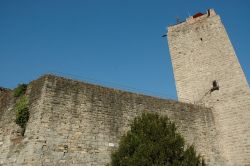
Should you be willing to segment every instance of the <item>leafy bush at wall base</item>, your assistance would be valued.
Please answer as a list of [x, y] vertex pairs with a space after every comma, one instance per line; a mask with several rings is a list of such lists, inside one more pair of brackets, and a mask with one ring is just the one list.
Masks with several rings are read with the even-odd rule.
[[15, 97], [19, 97], [25, 94], [27, 87], [27, 85], [25, 84], [19, 84], [13, 91], [13, 96]]
[[166, 117], [160, 116], [156, 114], [149, 113], [145, 113], [140, 117], [135, 118], [131, 126], [131, 130], [125, 135], [121, 138], [118, 149], [112, 153], [111, 158], [111, 166], [201, 166], [205, 165], [205, 164], [201, 157], [197, 155], [195, 150], [193, 146], [189, 146], [185, 145], [184, 139], [177, 131], [176, 125]]
[[28, 101], [26, 97], [27, 96], [22, 96], [17, 102], [14, 109], [16, 114], [16, 121], [15, 119], [16, 124], [18, 124], [22, 129], [22, 135], [24, 135], [25, 130], [27, 122], [28, 122], [29, 118], [29, 114]]

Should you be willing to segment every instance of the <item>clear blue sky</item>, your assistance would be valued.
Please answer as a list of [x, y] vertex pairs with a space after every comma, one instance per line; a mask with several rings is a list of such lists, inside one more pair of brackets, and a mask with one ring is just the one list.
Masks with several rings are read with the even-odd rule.
[[54, 0], [0, 0], [0, 86], [4, 87], [13, 88], [19, 83], [26, 83], [37, 78], [42, 75], [49, 72], [58, 74], [64, 76], [117, 88], [168, 98], [176, 98], [175, 85], [166, 38], [161, 38], [161, 35], [165, 32], [168, 25], [175, 23], [175, 17], [178, 16], [183, 19], [199, 11], [203, 12], [210, 8], [214, 8], [221, 17], [233, 44], [249, 83], [250, 76], [250, 1], [244, 0], [161, 0], [154, 1], [150, 0]]

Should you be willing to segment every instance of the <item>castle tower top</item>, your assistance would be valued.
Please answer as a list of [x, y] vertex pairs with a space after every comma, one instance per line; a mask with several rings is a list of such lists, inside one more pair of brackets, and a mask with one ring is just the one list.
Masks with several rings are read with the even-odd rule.
[[176, 24], [172, 25], [168, 27], [168, 31], [171, 31], [177, 29], [175, 28], [180, 28], [184, 26], [187, 26], [189, 24], [193, 24], [193, 23], [201, 21], [209, 17], [212, 17], [217, 15], [214, 9], [208, 9], [206, 13], [199, 13], [201, 12], [194, 14], [196, 15], [191, 16], [187, 18], [186, 17], [186, 21], [179, 22]]
[[187, 18], [186, 21], [168, 27], [168, 42], [176, 83], [177, 92], [179, 100], [192, 103], [203, 102], [209, 96], [211, 97], [210, 93], [211, 89], [215, 90], [213, 94], [218, 94], [218, 97], [227, 97], [224, 95], [243, 88], [248, 88], [248, 84], [245, 76], [236, 56], [234, 49], [219, 16], [213, 9], [209, 9], [205, 14], [199, 13]]

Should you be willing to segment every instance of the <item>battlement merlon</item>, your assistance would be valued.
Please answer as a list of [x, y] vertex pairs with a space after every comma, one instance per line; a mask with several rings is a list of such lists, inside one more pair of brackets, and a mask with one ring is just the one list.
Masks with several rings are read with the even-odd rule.
[[217, 15], [214, 9], [208, 9], [206, 13], [197, 13], [194, 15], [187, 18], [186, 19], [185, 21], [177, 23], [177, 24], [172, 25], [168, 26], [168, 32], [171, 31], [173, 31], [181, 27], [186, 26], [190, 24], [193, 24], [202, 20], [212, 17], [216, 16], [219, 17], [219, 15]]

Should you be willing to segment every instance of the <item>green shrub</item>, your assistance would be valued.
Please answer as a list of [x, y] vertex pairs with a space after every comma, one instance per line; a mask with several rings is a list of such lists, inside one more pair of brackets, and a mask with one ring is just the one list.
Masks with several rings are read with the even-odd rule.
[[169, 120], [169, 118], [150, 113], [145, 113], [140, 117], [135, 118], [131, 126], [131, 130], [125, 135], [121, 138], [118, 149], [112, 153], [111, 158], [111, 164], [109, 165], [116, 166], [174, 166], [201, 166], [205, 164], [199, 155], [197, 155], [193, 146], [186, 146], [183, 137], [177, 132], [177, 128], [175, 124]]
[[27, 85], [25, 84], [19, 84], [13, 91], [13, 96], [15, 97], [19, 97], [25, 94], [27, 87]]
[[18, 124], [23, 130], [22, 135], [23, 135], [25, 131], [26, 125], [29, 119], [29, 112], [28, 105], [28, 101], [26, 97], [27, 96], [22, 96], [17, 102], [14, 109], [16, 114], [16, 121], [15, 119], [16, 124]]

